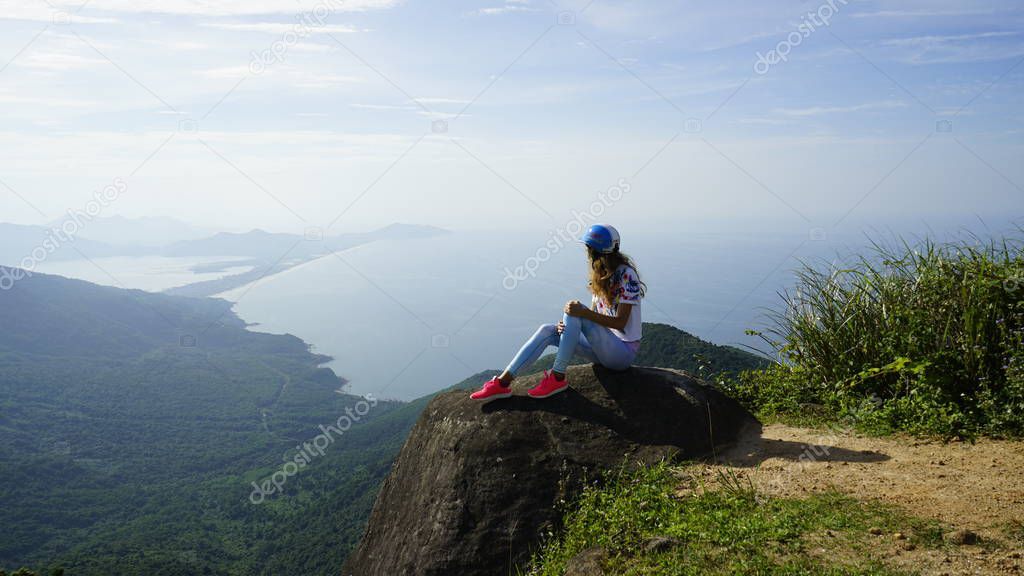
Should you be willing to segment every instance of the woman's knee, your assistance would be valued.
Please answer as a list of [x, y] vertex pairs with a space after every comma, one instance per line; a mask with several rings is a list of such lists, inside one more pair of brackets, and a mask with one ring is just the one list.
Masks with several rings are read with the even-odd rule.
[[547, 323], [539, 326], [536, 334], [541, 335], [549, 336], [557, 333], [557, 327], [555, 324]]

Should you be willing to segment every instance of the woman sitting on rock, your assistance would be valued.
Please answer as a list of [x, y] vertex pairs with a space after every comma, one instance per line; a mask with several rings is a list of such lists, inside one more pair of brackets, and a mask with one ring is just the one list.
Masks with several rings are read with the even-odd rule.
[[471, 395], [475, 400], [489, 401], [512, 396], [511, 383], [520, 370], [535, 363], [548, 346], [558, 346], [558, 351], [551, 371], [546, 371], [540, 383], [527, 392], [532, 398], [547, 398], [567, 389], [566, 370], [573, 355], [577, 354], [613, 370], [623, 370], [631, 365], [639, 348], [641, 336], [641, 302], [646, 287], [641, 281], [632, 260], [619, 250], [620, 239], [617, 231], [609, 225], [594, 224], [580, 240], [586, 244], [590, 263], [590, 289], [593, 295], [590, 309], [574, 299], [566, 304], [562, 321], [557, 324], [543, 324], [525, 344], [504, 371], [484, 384], [482, 388]]

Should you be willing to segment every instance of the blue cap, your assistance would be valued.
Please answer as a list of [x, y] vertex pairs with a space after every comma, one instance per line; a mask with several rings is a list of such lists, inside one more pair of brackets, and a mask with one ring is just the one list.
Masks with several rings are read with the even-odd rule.
[[593, 224], [588, 231], [578, 240], [598, 252], [604, 254], [612, 253], [619, 248], [620, 238], [616, 229], [610, 225], [602, 224]]

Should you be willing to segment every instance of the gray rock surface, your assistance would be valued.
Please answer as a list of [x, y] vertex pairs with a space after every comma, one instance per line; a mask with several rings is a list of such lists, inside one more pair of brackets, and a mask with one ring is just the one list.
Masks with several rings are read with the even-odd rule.
[[423, 412], [381, 489], [362, 540], [343, 567], [342, 576], [466, 576], [507, 574], [526, 564], [544, 532], [556, 528], [564, 510], [558, 507], [576, 496], [586, 482], [598, 479], [603, 470], [668, 458], [686, 459], [703, 456], [748, 434], [760, 433], [760, 423], [736, 402], [692, 377], [673, 370], [635, 367], [619, 373], [587, 364], [569, 368], [570, 390], [544, 400], [529, 399], [524, 392], [539, 381], [540, 375], [524, 377], [513, 386], [516, 396], [483, 405], [470, 399], [467, 391], [451, 391], [438, 395]]

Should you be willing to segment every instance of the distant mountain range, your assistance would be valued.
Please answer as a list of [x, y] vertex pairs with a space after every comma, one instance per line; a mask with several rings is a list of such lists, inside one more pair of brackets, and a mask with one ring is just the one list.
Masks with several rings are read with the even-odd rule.
[[84, 257], [99, 258], [111, 256], [144, 256], [149, 250], [138, 247], [111, 244], [80, 237], [69, 243], [67, 236], [58, 236], [48, 227], [0, 223], [0, 264], [27, 267], [33, 262], [80, 259]]
[[210, 256], [243, 257], [266, 259], [279, 257], [291, 247], [300, 256], [340, 249], [375, 240], [405, 240], [435, 236], [448, 231], [432, 226], [395, 223], [370, 232], [327, 235], [319, 228], [311, 228], [303, 234], [273, 233], [257, 229], [247, 232], [216, 232], [167, 218], [145, 218], [131, 219], [119, 216], [94, 219], [72, 229], [73, 241], [66, 241], [67, 233], [58, 233], [65, 220], [54, 221], [50, 226], [41, 226], [0, 223], [0, 264], [15, 266], [39, 247], [51, 248], [43, 244], [49, 239], [58, 241], [48, 258], [68, 259], [150, 255], [173, 256]]
[[[175, 242], [198, 239], [212, 235], [216, 230], [195, 226], [169, 217], [152, 217], [130, 218], [118, 215], [96, 218], [83, 226], [78, 235], [82, 238], [113, 245], [148, 247], [152, 248], [165, 246]], [[50, 223], [49, 227], [59, 227], [65, 222], [63, 218]]]
[[[166, 290], [170, 294], [199, 297], [215, 295], [278, 273], [321, 256], [375, 241], [390, 240], [402, 241], [445, 234], [446, 230], [430, 226], [399, 224], [392, 225], [367, 233], [354, 233], [323, 237], [314, 229], [301, 236], [292, 234], [270, 233], [260, 230], [239, 234], [233, 233], [221, 233], [209, 238], [177, 243], [165, 249], [162, 255], [177, 256], [204, 256], [245, 257], [252, 268], [245, 272], [211, 280], [199, 282]], [[211, 271], [231, 265], [236, 265], [238, 261], [202, 266]]]
[[[321, 229], [311, 228], [303, 234], [273, 233], [257, 229], [245, 233], [224, 232], [200, 236], [207, 232], [176, 221], [162, 218], [139, 219], [111, 218], [92, 220], [71, 238], [58, 230], [63, 221], [54, 223], [55, 228], [0, 223], [0, 264], [31, 269], [47, 261], [89, 259], [119, 256], [133, 257], [150, 256], [208, 258], [225, 258], [223, 262], [208, 263], [194, 267], [195, 272], [216, 272], [241, 264], [250, 266], [247, 272], [172, 288], [169, 293], [187, 296], [211, 296], [279, 272], [323, 255], [375, 241], [390, 240], [398, 241], [429, 237], [447, 233], [444, 229], [426, 225], [394, 224], [366, 233], [345, 233], [326, 237]], [[149, 244], [154, 241], [188, 237], [165, 245]], [[150, 236], [146, 230], [151, 227], [154, 233]], [[89, 234], [104, 240], [93, 240]]]
[[444, 229], [423, 225], [394, 224], [368, 233], [347, 233], [324, 237], [319, 229], [312, 229], [303, 235], [280, 233], [272, 233], [257, 229], [243, 233], [219, 233], [209, 237], [174, 243], [160, 251], [163, 256], [229, 256], [262, 259], [278, 259], [285, 255], [289, 258], [302, 258], [345, 249], [357, 245], [376, 240], [404, 240], [429, 237], [447, 233]]

